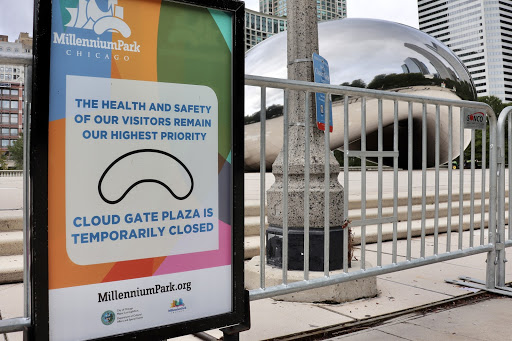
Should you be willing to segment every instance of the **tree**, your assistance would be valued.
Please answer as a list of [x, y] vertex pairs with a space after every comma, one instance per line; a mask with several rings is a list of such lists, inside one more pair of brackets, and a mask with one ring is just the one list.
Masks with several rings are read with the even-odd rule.
[[7, 161], [7, 156], [5, 154], [1, 154], [0, 157], [0, 169], [5, 170], [8, 168]]
[[427, 85], [441, 85], [441, 79], [430, 79], [426, 78], [423, 74], [419, 73], [408, 73], [406, 74], [384, 74], [378, 75], [368, 84], [367, 88], [371, 89], [384, 90], [394, 89], [408, 87], [412, 86]]
[[23, 133], [21, 133], [19, 138], [14, 143], [14, 144], [8, 147], [8, 150], [10, 154], [11, 159], [15, 162], [15, 169], [23, 169]]
[[[274, 104], [269, 107], [266, 108], [266, 119], [272, 119], [278, 117], [283, 116], [283, 105], [278, 104]], [[249, 116], [244, 117], [244, 123], [245, 125], [254, 123], [259, 122], [260, 122], [260, 115], [261, 115], [260, 111], [258, 111], [253, 114]]]
[[494, 96], [481, 96], [483, 97], [478, 97], [478, 102], [482, 102], [487, 104], [492, 108], [496, 115], [499, 115], [504, 108], [508, 106], [512, 105], [512, 103], [503, 103], [498, 97]]
[[[488, 104], [493, 110], [497, 116], [498, 116], [505, 107], [512, 105], [512, 103], [503, 103], [498, 97], [494, 96], [484, 96], [482, 97], [478, 97], [478, 101]], [[482, 130], [475, 130], [475, 159], [483, 162], [482, 157]], [[490, 138], [489, 125], [487, 125], [486, 132], [486, 159], [486, 167], [490, 166], [489, 165], [490, 153], [489, 148]], [[508, 166], [508, 131], [506, 131], [505, 142], [505, 162]], [[471, 161], [471, 145], [469, 145], [464, 152], [464, 159]]]
[[352, 87], [362, 88], [366, 88], [367, 85], [366, 84], [362, 79], [356, 79], [355, 81], [354, 79], [350, 85]]
[[[353, 87], [360, 88], [366, 88], [367, 85], [366, 84], [362, 79], [355, 79], [357, 80], [353, 80], [350, 84], [349, 82], [344, 82], [339, 85], [343, 86]], [[337, 95], [335, 94], [331, 96], [333, 102], [343, 100], [344, 96], [342, 95]]]

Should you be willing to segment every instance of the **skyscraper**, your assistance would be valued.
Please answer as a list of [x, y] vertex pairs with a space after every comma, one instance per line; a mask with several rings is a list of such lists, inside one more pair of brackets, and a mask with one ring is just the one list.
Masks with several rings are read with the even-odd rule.
[[271, 15], [262, 13], [248, 9], [246, 9], [245, 14], [246, 18], [245, 22], [246, 34], [246, 50], [247, 50], [273, 35], [285, 31], [287, 27], [287, 22], [286, 18]]
[[506, 102], [512, 102], [512, 2], [508, 0], [418, 0], [419, 24], [421, 30], [443, 42], [459, 57], [469, 70], [475, 84], [478, 96], [486, 96], [493, 95]]
[[[336, 19], [346, 17], [346, 0], [317, 0], [317, 10], [318, 20], [320, 21]], [[260, 12], [267, 14], [278, 16], [287, 16], [287, 0], [260, 0]]]
[[[247, 50], [264, 40], [275, 34], [279, 33], [287, 29], [287, 0], [260, 0], [260, 12], [254, 11], [247, 9], [245, 10], [246, 19], [245, 23], [246, 29], [246, 50]], [[317, 13], [318, 21], [324, 21], [345, 18], [347, 14], [346, 0], [317, 0]]]
[[[23, 111], [24, 89], [24, 69], [21, 65], [0, 64], [0, 154], [5, 153], [12, 144], [18, 139], [23, 128]], [[32, 40], [27, 33], [21, 33], [15, 42], [8, 42], [8, 36], [0, 35], [0, 52], [5, 55], [16, 55], [25, 54], [30, 56], [32, 51]]]

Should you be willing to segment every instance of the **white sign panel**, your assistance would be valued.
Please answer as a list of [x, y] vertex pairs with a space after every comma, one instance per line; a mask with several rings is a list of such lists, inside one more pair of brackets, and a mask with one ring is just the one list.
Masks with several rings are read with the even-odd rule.
[[467, 129], [477, 129], [482, 130], [486, 128], [486, 114], [481, 111], [474, 109], [468, 108], [464, 108], [464, 128]]
[[217, 100], [215, 94], [209, 87], [201, 86], [75, 76], [67, 76], [66, 121], [66, 244], [68, 254], [75, 264], [86, 265], [214, 250], [218, 248], [218, 234], [217, 127]]

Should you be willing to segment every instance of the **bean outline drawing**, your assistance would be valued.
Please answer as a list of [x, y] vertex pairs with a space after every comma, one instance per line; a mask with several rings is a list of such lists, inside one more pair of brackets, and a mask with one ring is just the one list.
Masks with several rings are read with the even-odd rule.
[[[164, 187], [175, 199], [180, 200], [184, 200], [189, 197], [193, 190], [194, 186], [194, 180], [192, 174], [182, 161], [173, 155], [164, 151], [153, 149], [139, 149], [141, 150], [136, 150], [126, 153], [119, 157], [110, 164], [105, 170], [101, 176], [98, 185], [98, 192], [102, 200], [109, 204], [116, 204], [123, 200], [130, 191], [135, 187], [140, 184], [145, 183], [156, 183]], [[101, 186], [104, 179], [109, 170], [116, 164], [123, 159], [131, 155], [141, 153], [145, 153], [147, 152], [152, 153], [156, 153], [168, 156], [180, 164], [185, 170], [189, 176], [191, 181], [191, 187], [189, 191], [186, 195], [181, 197], [176, 195], [171, 188], [161, 181], [156, 179], [143, 179], [138, 181], [134, 183], [116, 200], [110, 200], [105, 197], [101, 189]]]

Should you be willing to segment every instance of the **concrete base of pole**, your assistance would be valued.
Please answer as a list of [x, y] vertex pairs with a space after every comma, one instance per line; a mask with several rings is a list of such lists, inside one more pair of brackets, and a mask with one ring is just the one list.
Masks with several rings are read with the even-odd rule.
[[[276, 300], [294, 302], [312, 303], [315, 302], [335, 302], [340, 303], [352, 301], [363, 298], [376, 297], [378, 293], [376, 277], [368, 277], [368, 278], [346, 282], [321, 288], [302, 291], [295, 293], [273, 297]], [[258, 256], [253, 258], [245, 263], [245, 286], [248, 290], [260, 288], [260, 257]], [[266, 265], [265, 269], [266, 285], [268, 287], [282, 284], [282, 269]], [[303, 271], [288, 271], [288, 282], [304, 281], [304, 276]], [[361, 269], [359, 261], [352, 261], [352, 266], [348, 272], [356, 271]], [[310, 272], [310, 279], [324, 277], [324, 272]], [[341, 271], [332, 271], [331, 275], [343, 272]], [[369, 268], [373, 266], [367, 262], [365, 267]]]

